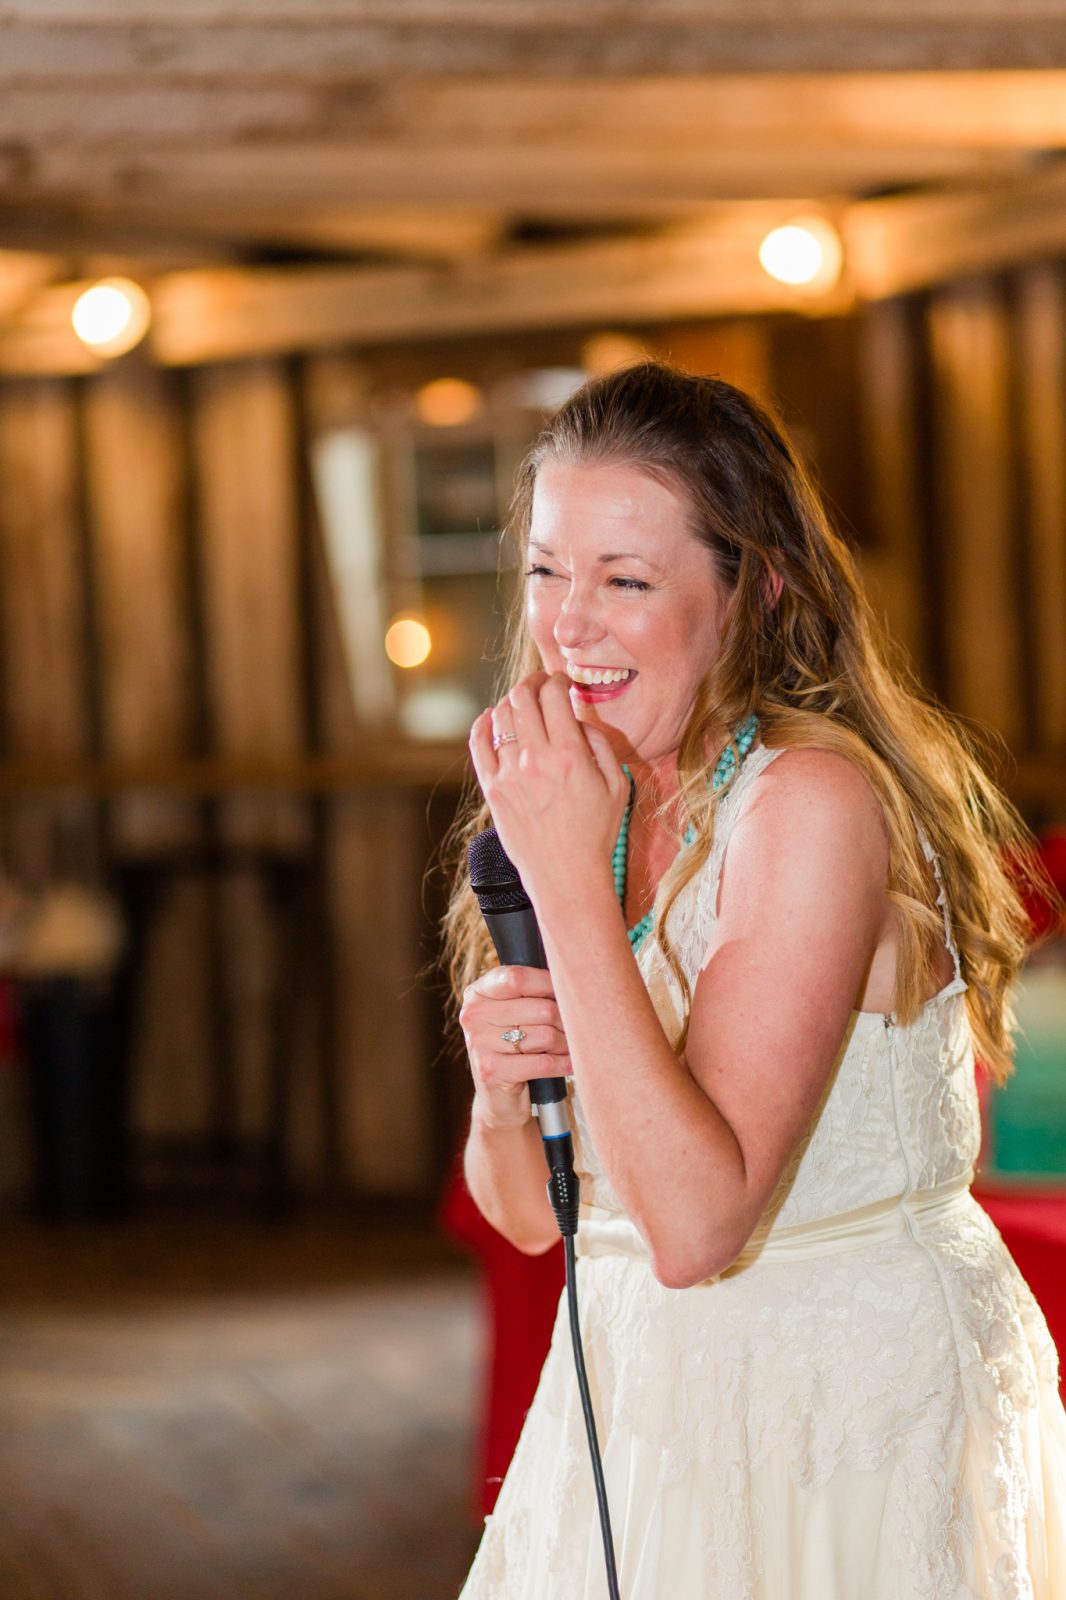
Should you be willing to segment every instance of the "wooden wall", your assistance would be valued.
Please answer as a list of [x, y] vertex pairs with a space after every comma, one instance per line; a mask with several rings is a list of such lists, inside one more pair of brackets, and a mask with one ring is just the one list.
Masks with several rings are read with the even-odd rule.
[[[284, 1057], [290, 1162], [301, 1185], [377, 1193], [421, 1193], [433, 1179], [432, 1006], [416, 976], [425, 960], [420, 879], [431, 848], [421, 791], [404, 774], [353, 793], [321, 787], [322, 761], [360, 750], [306, 479], [303, 397], [316, 369], [258, 361], [176, 375], [130, 360], [89, 381], [18, 380], [0, 388], [0, 582], [2, 617], [3, 867], [34, 885], [62, 874], [102, 881], [125, 898], [142, 943], [132, 1085], [134, 1133], [147, 1150], [185, 1159], [206, 1134], [218, 1153], [260, 1139], [269, 1122], [273, 1050]], [[249, 768], [272, 773], [269, 784], [241, 782]]]
[[1005, 277], [970, 280], [915, 301], [886, 302], [868, 310], [859, 327], [872, 537], [863, 555], [866, 571], [897, 633], [911, 649], [923, 677], [955, 711], [1000, 735], [1008, 750], [1000, 777], [1034, 821], [1063, 819], [1066, 806], [1066, 281], [1061, 266], [1041, 264]]
[[[463, 1085], [440, 1057], [439, 1005], [418, 975], [432, 949], [432, 921], [422, 902], [422, 873], [456, 791], [462, 751], [440, 754], [438, 793], [425, 759], [415, 774], [400, 747], [360, 780], [367, 739], [354, 718], [308, 477], [308, 424], [339, 401], [357, 409], [368, 385], [401, 386], [443, 373], [482, 378], [521, 365], [576, 359], [577, 333], [313, 357], [161, 372], [133, 356], [93, 379], [17, 379], [0, 384], [0, 848], [3, 867], [32, 884], [58, 872], [101, 878], [125, 893], [145, 894], [144, 861], [167, 861], [143, 940], [133, 1084], [135, 1133], [160, 1150], [211, 1135], [224, 1146], [261, 1136], [277, 1103], [279, 1058], [288, 1111], [287, 1151], [298, 1182], [307, 1188], [418, 1195], [432, 1191], [452, 1137]], [[779, 404], [856, 544], [875, 599], [926, 681], [955, 708], [1002, 735], [1017, 763], [1003, 774], [1034, 821], [1063, 819], [1066, 803], [1066, 279], [1061, 265], [1045, 264], [871, 307], [851, 320], [776, 319], [639, 329], [648, 348], [744, 384]]]

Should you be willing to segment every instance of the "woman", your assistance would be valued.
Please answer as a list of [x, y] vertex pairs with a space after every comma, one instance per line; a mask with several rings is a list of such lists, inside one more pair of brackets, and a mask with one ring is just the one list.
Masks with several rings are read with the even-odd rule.
[[[1066, 1431], [1053, 1348], [1040, 1310], [969, 1187], [979, 1139], [973, 1048], [1000, 1080], [1010, 1071], [1008, 991], [1024, 950], [1024, 917], [999, 861], [1026, 836], [950, 721], [891, 667], [851, 563], [780, 430], [762, 408], [729, 384], [648, 362], [587, 384], [548, 423], [521, 472], [512, 519], [527, 571], [503, 699], [473, 726], [470, 752], [486, 804], [473, 806], [461, 839], [494, 822], [536, 908], [551, 972], [496, 967], [461, 865], [446, 925], [475, 1089], [465, 1177], [482, 1212], [523, 1251], [541, 1253], [557, 1238], [526, 1080], [566, 1074], [582, 1185], [578, 1295], [625, 1600], [1066, 1600]], [[562, 1306], [537, 1394], [462, 1600], [591, 1600], [606, 1593], [592, 1479]]]

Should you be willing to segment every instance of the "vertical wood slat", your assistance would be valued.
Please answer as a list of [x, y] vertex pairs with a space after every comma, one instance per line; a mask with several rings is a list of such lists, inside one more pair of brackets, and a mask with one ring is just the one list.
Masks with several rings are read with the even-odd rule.
[[424, 958], [419, 946], [420, 912], [418, 871], [425, 828], [420, 798], [398, 793], [338, 799], [328, 821], [327, 872], [336, 977], [334, 1025], [341, 1077], [344, 1176], [354, 1187], [377, 1193], [419, 1193], [430, 1178], [429, 1104], [425, 1082], [422, 996], [417, 973]]
[[92, 739], [86, 668], [89, 621], [79, 556], [78, 431], [72, 385], [61, 381], [45, 380], [0, 385], [0, 558], [2, 565], [0, 612], [3, 627], [4, 717], [8, 757], [65, 759], [90, 754]]
[[1035, 660], [1034, 685], [1036, 733], [1041, 754], [1066, 753], [1066, 287], [1060, 266], [1033, 267], [1020, 276], [1018, 307], [1018, 336], [1021, 361], [1021, 451], [1026, 471], [1026, 497], [1029, 520], [1030, 559], [1028, 574]]
[[207, 948], [208, 887], [202, 877], [181, 876], [175, 881], [155, 918], [146, 950], [143, 982], [133, 1041], [134, 1068], [131, 1087], [131, 1123], [134, 1134], [152, 1139], [199, 1137], [209, 1124], [211, 1039], [209, 984], [211, 975], [201, 953]]
[[[187, 753], [191, 747], [190, 655], [181, 549], [181, 459], [173, 400], [162, 374], [143, 363], [127, 363], [104, 371], [87, 386], [85, 405], [86, 479], [93, 547], [106, 755], [130, 762]], [[190, 804], [169, 797], [143, 795], [120, 799], [112, 808], [113, 831], [124, 844], [152, 848], [189, 838], [196, 826]]]
[[[297, 756], [303, 748], [300, 681], [298, 508], [294, 469], [294, 420], [286, 370], [278, 364], [263, 361], [205, 370], [195, 376], [193, 433], [198, 489], [204, 605], [208, 653], [207, 674], [213, 742], [220, 755], [271, 762]], [[248, 844], [282, 847], [305, 841], [300, 804], [284, 797], [249, 796], [232, 799], [223, 809], [225, 834]]]
[[924, 649], [924, 608], [927, 586], [923, 579], [923, 564], [929, 556], [923, 547], [916, 452], [918, 439], [912, 325], [907, 302], [891, 299], [866, 308], [860, 323], [858, 357], [871, 539], [860, 553], [860, 564], [875, 608], [885, 619], [892, 637], [905, 649], [920, 676], [925, 677], [929, 668]]
[[[64, 380], [42, 379], [0, 384], [0, 617], [5, 758], [71, 759], [93, 754], [94, 722], [89, 654], [90, 609], [83, 562], [79, 472], [79, 433], [74, 386]], [[5, 865], [25, 882], [42, 883], [58, 871], [83, 869], [93, 852], [97, 806], [89, 797], [31, 796], [10, 799], [3, 808]]]
[[[197, 372], [190, 387], [193, 407], [192, 436], [199, 523], [199, 559], [206, 646], [205, 672], [212, 743], [220, 755], [270, 763], [297, 757], [304, 747], [301, 680], [299, 502], [295, 471], [295, 422], [288, 369], [278, 363], [257, 361]], [[216, 1128], [222, 1136], [258, 1137], [265, 1132], [270, 1067], [272, 983], [286, 984], [289, 975], [270, 966], [277, 928], [259, 882], [242, 870], [222, 873], [215, 883], [219, 969], [215, 981], [224, 986], [226, 1013], [239, 1021], [216, 1059]], [[306, 848], [308, 833], [305, 803], [292, 796], [248, 793], [223, 800], [217, 808], [219, 839], [230, 847], [270, 853]]]
[[942, 623], [947, 636], [948, 697], [953, 709], [1002, 735], [1010, 745], [1017, 745], [1024, 731], [1021, 685], [1020, 625], [1017, 606], [1021, 544], [1014, 517], [1009, 402], [1008, 329], [1006, 308], [995, 285], [982, 280], [940, 291], [929, 303], [928, 328], [936, 411], [940, 535], [943, 543], [947, 603]]

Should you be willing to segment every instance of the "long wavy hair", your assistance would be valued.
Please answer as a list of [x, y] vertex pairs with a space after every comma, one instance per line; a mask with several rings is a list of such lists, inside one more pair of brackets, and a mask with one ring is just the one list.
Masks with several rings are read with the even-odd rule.
[[[1032, 835], [985, 771], [990, 748], [921, 689], [872, 612], [847, 545], [834, 529], [780, 422], [750, 396], [719, 378], [694, 375], [650, 359], [585, 383], [546, 423], [519, 470], [504, 538], [525, 555], [537, 473], [544, 462], [630, 465], [679, 492], [689, 505], [692, 534], [707, 546], [729, 597], [719, 657], [699, 689], [677, 756], [681, 807], [697, 834], [663, 876], [655, 935], [683, 996], [683, 1021], [672, 1047], [684, 1053], [692, 994], [666, 930], [670, 909], [712, 850], [716, 814], [730, 784], [714, 792], [708, 783], [710, 740], [715, 728], [736, 728], [755, 711], [765, 745], [833, 749], [863, 770], [881, 803], [889, 839], [888, 896], [899, 913], [895, 1014], [903, 1024], [916, 1018], [934, 978], [945, 931], [920, 839], [923, 832], [937, 854], [967, 989], [966, 1000], [977, 1054], [997, 1083], [1012, 1071], [1010, 991], [1027, 946], [1028, 926], [1018, 882], [1036, 876]], [[492, 820], [475, 784], [467, 793], [443, 851], [452, 889], [443, 925], [447, 973], [455, 1000], [496, 959], [466, 871], [466, 845]], [[542, 664], [526, 626], [524, 584], [508, 620], [499, 694]], [[772, 574], [784, 580], [776, 606], [768, 601]]]

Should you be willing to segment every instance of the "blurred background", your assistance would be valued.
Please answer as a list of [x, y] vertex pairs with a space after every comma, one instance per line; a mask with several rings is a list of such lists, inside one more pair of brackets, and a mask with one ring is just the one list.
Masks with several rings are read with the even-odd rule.
[[[0, 1187], [5, 1245], [0, 1255], [0, 1586], [6, 1600], [409, 1599], [456, 1594], [530, 1396], [562, 1275], [555, 1255], [530, 1263], [481, 1225], [455, 1176], [470, 1092], [435, 965], [445, 889], [438, 853], [465, 781], [468, 723], [492, 699], [501, 620], [516, 580], [499, 543], [515, 468], [543, 420], [586, 376], [650, 354], [735, 382], [778, 406], [856, 553], [876, 605], [927, 687], [986, 731], [997, 776], [1037, 832], [1061, 889], [1066, 855], [1066, 7], [1041, 0], [886, 0], [869, 14], [836, 0], [682, 0], [664, 5], [293, 0], [16, 0], [0, 8]], [[1062, 927], [1034, 904], [1041, 943], [1023, 975], [1018, 1076], [986, 1102], [982, 1194], [1066, 1346], [1066, 973]]]

